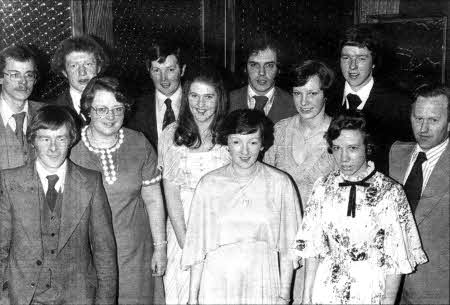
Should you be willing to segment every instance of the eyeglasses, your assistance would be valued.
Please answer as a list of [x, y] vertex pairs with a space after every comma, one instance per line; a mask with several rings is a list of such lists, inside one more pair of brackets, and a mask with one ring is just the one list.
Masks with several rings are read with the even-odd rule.
[[118, 107], [110, 109], [107, 107], [100, 107], [94, 108], [96, 107], [91, 107], [91, 109], [95, 111], [95, 113], [99, 116], [105, 116], [109, 114], [111, 111], [114, 115], [119, 116], [124, 115], [125, 111], [126, 108], [123, 106], [119, 106], [121, 107]]
[[[3, 72], [3, 74], [8, 76], [11, 81], [18, 81], [22, 79], [22, 74], [20, 72], [16, 71], [10, 71], [9, 73], [5, 72]], [[32, 81], [36, 80], [37, 76], [37, 74], [38, 73], [30, 71], [32, 72], [26, 72], [23, 76], [27, 81]]]

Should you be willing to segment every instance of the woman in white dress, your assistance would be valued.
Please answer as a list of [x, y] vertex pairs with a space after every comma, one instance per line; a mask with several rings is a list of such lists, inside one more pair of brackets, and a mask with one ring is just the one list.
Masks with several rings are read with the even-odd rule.
[[229, 154], [225, 147], [217, 143], [217, 128], [226, 111], [227, 100], [222, 80], [218, 72], [207, 67], [199, 67], [200, 71], [190, 72], [183, 87], [183, 94], [178, 121], [169, 125], [163, 130], [158, 147], [158, 166], [162, 170], [164, 191], [169, 219], [167, 225], [167, 251], [168, 263], [164, 278], [166, 304], [186, 304], [188, 299], [189, 281], [189, 272], [182, 270], [180, 265], [182, 249], [185, 243], [186, 223], [194, 190], [200, 178], [205, 174], [212, 170], [229, 163]]
[[286, 174], [272, 167], [257, 161], [261, 151], [265, 150], [273, 137], [273, 129], [264, 113], [256, 110], [243, 109], [234, 111], [227, 116], [220, 130], [219, 143], [227, 144], [231, 157], [231, 163], [213, 171], [203, 177], [196, 188], [191, 207], [182, 262], [183, 268], [191, 270], [189, 304], [289, 304], [293, 265], [288, 255], [288, 247], [294, 242], [295, 232], [301, 221], [301, 216], [299, 202], [294, 185]]
[[296, 239], [294, 254], [306, 259], [305, 266], [306, 270], [305, 285], [302, 304], [394, 304], [400, 281], [401, 275], [413, 272], [416, 266], [428, 261], [422, 249], [420, 240], [411, 210], [401, 185], [374, 169], [373, 161], [368, 161], [371, 149], [365, 120], [360, 113], [345, 113], [332, 120], [326, 135], [327, 142], [339, 169], [317, 180], [305, 210], [304, 219]]

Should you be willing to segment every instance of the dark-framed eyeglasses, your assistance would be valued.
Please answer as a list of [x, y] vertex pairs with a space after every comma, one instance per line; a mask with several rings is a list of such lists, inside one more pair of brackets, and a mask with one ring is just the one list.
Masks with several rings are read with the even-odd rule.
[[18, 81], [22, 79], [23, 78], [28, 81], [33, 81], [37, 79], [37, 73], [33, 71], [31, 71], [27, 72], [22, 75], [20, 72], [16, 71], [11, 71], [7, 72], [1, 72], [5, 75], [8, 76], [11, 81]]
[[111, 108], [111, 109], [107, 107], [89, 107], [99, 116], [105, 116], [109, 114], [111, 111], [114, 115], [119, 116], [121, 116], [125, 114], [126, 108], [125, 106], [118, 106], [120, 107]]

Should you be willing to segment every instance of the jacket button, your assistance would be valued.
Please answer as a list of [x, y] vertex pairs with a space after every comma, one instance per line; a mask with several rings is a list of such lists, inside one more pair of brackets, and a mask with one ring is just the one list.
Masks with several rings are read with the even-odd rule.
[[55, 250], [52, 250], [50, 251], [52, 255], [53, 254], [55, 253]]
[[38, 266], [42, 265], [42, 261], [41, 260], [37, 260], [36, 263]]
[[46, 284], [46, 288], [50, 288], [50, 284]]
[[35, 287], [35, 283], [33, 282], [29, 285], [31, 285], [31, 287]]

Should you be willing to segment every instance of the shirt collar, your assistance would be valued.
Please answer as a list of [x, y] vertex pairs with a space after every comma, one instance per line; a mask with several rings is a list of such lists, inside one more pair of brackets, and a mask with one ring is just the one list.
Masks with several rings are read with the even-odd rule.
[[449, 139], [447, 136], [447, 139], [438, 145], [426, 151], [423, 150], [419, 145], [420, 144], [416, 144], [414, 154], [418, 154], [420, 152], [424, 152], [427, 157], [428, 160], [430, 156], [431, 156], [437, 151], [438, 151], [448, 144], [449, 143]]
[[365, 104], [369, 97], [369, 96], [374, 84], [374, 80], [372, 76], [368, 83], [361, 88], [357, 91], [355, 91], [352, 89], [347, 81], [345, 83], [343, 100], [345, 103], [346, 96], [349, 94], [353, 94], [358, 95], [361, 100], [363, 104]]
[[170, 96], [168, 97], [158, 90], [156, 90], [156, 99], [159, 110], [165, 106], [164, 101], [168, 98], [170, 98], [172, 102], [172, 104], [175, 103], [179, 104], [181, 100], [182, 92], [182, 91], [181, 84], [176, 91]]
[[70, 88], [69, 90], [73, 105], [77, 113], [80, 114], [80, 102], [82, 93], [81, 93], [77, 90], [71, 87]]
[[55, 186], [55, 189], [60, 192], [63, 192], [64, 188], [65, 174], [66, 176], [67, 166], [67, 158], [64, 162], [56, 171], [57, 172], [53, 173], [49, 172], [42, 164], [38, 157], [35, 162], [36, 166], [36, 170], [38, 174], [44, 189], [44, 191], [47, 191], [48, 185], [48, 181], [46, 177], [49, 175], [53, 175], [56, 174], [59, 178]]
[[[13, 114], [15, 114], [10, 107], [6, 102], [2, 96], [0, 94], [0, 112], [3, 122], [4, 126], [7, 127], [8, 123], [11, 118]], [[21, 112], [25, 112], [27, 115], [28, 113], [28, 101], [26, 101], [23, 108]]]
[[[274, 86], [265, 94], [263, 95], [265, 96], [269, 99], [267, 100], [271, 100], [272, 96], [273, 97], [275, 89], [275, 86]], [[251, 98], [255, 95], [260, 95], [258, 94], [257, 94], [249, 84], [248, 87], [248, 94], [249, 98]]]

